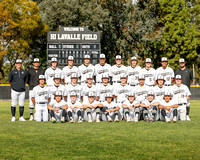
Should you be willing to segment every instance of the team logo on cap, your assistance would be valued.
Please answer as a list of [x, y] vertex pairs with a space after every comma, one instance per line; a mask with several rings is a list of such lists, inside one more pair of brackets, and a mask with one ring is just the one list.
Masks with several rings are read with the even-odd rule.
[[182, 79], [181, 75], [176, 75], [175, 79]]
[[117, 59], [122, 59], [121, 55], [117, 55], [116, 58]]
[[90, 55], [84, 55], [84, 59], [90, 59]]
[[137, 57], [133, 56], [135, 57], [131, 57], [131, 62], [133, 60], [137, 60]]
[[180, 60], [179, 58], [179, 63], [184, 63], [185, 61], [182, 57]]
[[60, 74], [55, 74], [54, 77], [54, 79], [61, 79], [61, 78]]
[[68, 60], [74, 60], [74, 57], [72, 56], [68, 56]]
[[100, 59], [105, 59], [105, 54], [100, 54]]
[[145, 63], [151, 63], [152, 62], [150, 58], [146, 58]]
[[162, 57], [161, 59], [162, 63], [163, 61], [167, 61], [169, 60], [165, 57]]

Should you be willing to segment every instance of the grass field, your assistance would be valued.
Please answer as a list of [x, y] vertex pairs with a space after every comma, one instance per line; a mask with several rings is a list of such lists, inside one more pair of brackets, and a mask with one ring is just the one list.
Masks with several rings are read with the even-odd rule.
[[[76, 124], [64, 123], [65, 124], [58, 123], [54, 124], [50, 122], [39, 122], [41, 123], [25, 121], [27, 122], [10, 122], [11, 117], [10, 108], [10, 102], [6, 101], [0, 101], [0, 159], [92, 159], [96, 160], [101, 159], [108, 159], [112, 160], [119, 159], [185, 159], [200, 159], [200, 101], [191, 101], [191, 112], [190, 116], [192, 121], [181, 122], [175, 123], [177, 124], [161, 122], [149, 123], [142, 121], [138, 123], [127, 123], [123, 121], [118, 123], [110, 123], [106, 122], [96, 123], [89, 123], [85, 122], [81, 124], [75, 123]], [[28, 102], [26, 102], [25, 109], [25, 118], [28, 119], [29, 115]], [[17, 113], [16, 118], [18, 119], [19, 115], [17, 106]]]

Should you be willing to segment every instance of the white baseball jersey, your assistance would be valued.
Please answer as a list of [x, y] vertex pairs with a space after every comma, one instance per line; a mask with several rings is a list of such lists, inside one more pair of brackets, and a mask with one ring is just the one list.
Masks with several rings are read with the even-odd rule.
[[78, 84], [76, 85], [68, 84], [70, 85], [65, 86], [65, 93], [66, 91], [65, 95], [67, 95], [67, 101], [70, 101], [70, 96], [71, 92], [75, 92], [77, 95], [77, 101], [80, 101], [81, 100], [82, 92], [82, 86]]
[[141, 68], [140, 66], [137, 66], [134, 68], [130, 66], [128, 68], [127, 66], [127, 71], [128, 79], [127, 83], [130, 85], [136, 86], [139, 82], [138, 81], [139, 74], [140, 74], [142, 69]]
[[94, 66], [91, 64], [88, 65], [90, 66], [85, 66], [83, 63], [82, 65], [78, 67], [79, 75], [80, 77], [81, 75], [81, 83], [86, 82], [87, 78], [86, 80], [87, 76], [87, 75], [92, 74], [90, 75], [94, 75]]
[[[83, 101], [82, 105], [95, 105], [101, 103], [99, 101], [95, 101], [95, 100], [91, 103], [87, 100], [88, 101]], [[94, 109], [96, 108], [92, 108], [92, 111], [96, 110]]]
[[144, 76], [145, 78], [145, 82], [144, 83], [149, 86], [153, 86], [154, 84], [155, 78], [155, 74], [156, 72], [154, 68], [150, 68], [148, 71], [146, 68], [143, 68], [141, 72]]
[[179, 85], [181, 86], [173, 85], [171, 88], [171, 92], [173, 95], [173, 100], [178, 104], [183, 104], [185, 103], [186, 105], [187, 101], [187, 96], [191, 96], [191, 94], [187, 86], [183, 84]]
[[[62, 71], [62, 75], [63, 77], [61, 78], [65, 80], [65, 84], [67, 84], [71, 83], [71, 75], [74, 73], [78, 74], [78, 68], [75, 66], [74, 66], [71, 68], [70, 68], [67, 66], [63, 68]], [[79, 75], [78, 76], [79, 78]]]
[[136, 103], [140, 103], [134, 100], [132, 103], [128, 100], [125, 101], [122, 103], [129, 106], [132, 105], [133, 107]]
[[118, 84], [115, 89], [114, 91], [115, 95], [116, 97], [117, 95], [117, 102], [119, 103], [123, 103], [127, 98], [128, 93], [131, 91], [132, 87], [131, 87], [127, 84], [123, 86], [124, 85]]
[[172, 87], [168, 86], [159, 87], [157, 84], [154, 88], [153, 86], [153, 91], [155, 95], [155, 100], [159, 102], [159, 101], [163, 100], [165, 92], [171, 90], [169, 89]]
[[134, 90], [136, 95], [136, 101], [141, 102], [143, 102], [146, 98], [147, 100], [147, 94], [150, 89], [150, 87], [146, 85], [143, 85], [141, 88], [138, 84], [135, 88], [134, 86]]
[[66, 102], [63, 100], [62, 100], [59, 102], [58, 102], [54, 99], [50, 101], [49, 105], [50, 105], [54, 108], [59, 108], [61, 110], [64, 108], [62, 107], [68, 103]]
[[93, 92], [96, 97], [97, 95], [97, 86], [96, 85], [92, 85], [92, 87], [88, 87], [88, 85], [86, 84], [82, 87], [82, 91], [83, 101], [87, 101], [88, 99], [89, 92]]
[[50, 94], [51, 100], [54, 99], [56, 91], [57, 92], [58, 91], [62, 93], [62, 96], [67, 96], [65, 92], [65, 88], [61, 83], [58, 87], [54, 85], [50, 87]]
[[59, 68], [54, 69], [56, 70], [52, 69], [52, 67], [49, 67], [47, 70], [46, 68], [45, 75], [47, 86], [51, 86], [54, 85], [54, 79], [53, 81], [55, 74], [60, 74], [61, 78], [62, 76], [62, 70]]
[[107, 107], [109, 109], [113, 109], [118, 106], [118, 104], [112, 101], [109, 105], [107, 101], [106, 101], [102, 103], [104, 107]]
[[106, 73], [110, 76], [111, 75], [110, 70], [111, 72], [111, 65], [106, 63], [106, 64], [102, 66], [103, 65], [97, 64], [95, 65], [95, 69], [94, 73], [96, 77], [96, 81], [97, 83], [101, 83], [102, 81], [102, 75]]
[[171, 85], [171, 79], [174, 78], [174, 72], [172, 68], [168, 67], [165, 68], [167, 69], [163, 69], [162, 67], [158, 67], [160, 68], [156, 69], [156, 78], [155, 79], [157, 80], [158, 75], [162, 75], [163, 76], [165, 81], [165, 85]]
[[119, 68], [117, 65], [113, 65], [111, 68], [111, 70], [112, 82], [116, 82], [120, 83], [121, 82], [120, 77], [120, 76], [122, 73], [127, 74], [127, 67], [126, 67], [123, 65], [122, 64]]
[[98, 97], [99, 95], [99, 100], [100, 102], [104, 102], [105, 101], [105, 97], [106, 93], [112, 93], [110, 94], [114, 95], [114, 90], [113, 86], [109, 84], [105, 86], [106, 85], [101, 84], [99, 86], [98, 84], [97, 95]]
[[146, 105], [152, 104], [157, 102], [159, 102], [154, 99], [151, 103], [148, 99], [147, 99], [142, 102], [142, 103]]
[[48, 98], [50, 98], [50, 95], [49, 88], [45, 86], [43, 87], [42, 87], [38, 85], [33, 88], [33, 92], [32, 97], [34, 97], [36, 103], [41, 103], [39, 102], [46, 103], [48, 102]]

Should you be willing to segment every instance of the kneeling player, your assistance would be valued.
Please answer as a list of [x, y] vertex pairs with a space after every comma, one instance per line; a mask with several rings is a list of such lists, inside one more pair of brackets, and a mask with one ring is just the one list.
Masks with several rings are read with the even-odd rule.
[[159, 109], [158, 111], [159, 101], [158, 103], [155, 99], [154, 100], [155, 96], [153, 91], [149, 91], [148, 94], [147, 100], [143, 101], [141, 105], [142, 108], [143, 106], [143, 119], [148, 122], [154, 122], [154, 121], [159, 119]]
[[95, 101], [95, 94], [93, 92], [89, 92], [88, 96], [88, 100], [83, 102], [84, 116], [84, 120], [90, 122], [97, 120], [96, 121], [96, 122], [100, 122], [100, 108], [104, 107], [103, 106], [103, 104], [98, 102], [99, 101]]
[[107, 93], [105, 97], [106, 99], [106, 101], [102, 103], [104, 107], [103, 107], [102, 111], [103, 109], [102, 119], [103, 121], [107, 121], [112, 122], [114, 120], [115, 122], [119, 122], [119, 118], [121, 121], [121, 116], [120, 111], [119, 113], [120, 107], [116, 104], [118, 103], [113, 102], [112, 99], [112, 95], [111, 93]]
[[161, 101], [159, 107], [161, 110], [161, 114], [160, 119], [164, 121], [164, 119], [167, 123], [173, 120], [173, 122], [177, 122], [177, 110], [178, 104], [176, 104], [172, 99], [171, 101], [172, 96], [170, 92], [167, 91], [166, 93], [165, 91], [164, 100]]
[[43, 84], [45, 84], [45, 79], [44, 75], [39, 75], [39, 81], [38, 79], [39, 85], [35, 86], [33, 89], [33, 93], [31, 99], [33, 103], [35, 106], [36, 113], [35, 114], [35, 119], [38, 123], [39, 122], [43, 120], [44, 121], [48, 121], [48, 114], [47, 105], [48, 101], [50, 98], [50, 93], [48, 87], [47, 87]]
[[63, 100], [62, 99], [62, 92], [57, 91], [55, 94], [55, 99], [51, 100], [51, 101], [48, 106], [48, 108], [50, 111], [51, 118], [53, 123], [55, 123], [57, 121], [61, 121], [61, 123], [64, 123], [65, 121], [66, 114], [65, 110], [68, 108], [67, 103]]
[[135, 93], [133, 92], [129, 92], [128, 95], [128, 100], [125, 101], [122, 105], [122, 107], [124, 111], [124, 116], [126, 121], [129, 122], [135, 120], [133, 121], [138, 122], [138, 116], [140, 116], [140, 111], [139, 106], [140, 104], [136, 101], [135, 100]]
[[70, 99], [67, 103], [69, 108], [67, 110], [68, 115], [69, 119], [70, 124], [71, 123], [75, 123], [73, 122], [78, 121], [78, 123], [82, 123], [83, 121], [81, 115], [82, 104], [77, 100], [77, 94], [75, 92], [71, 92], [70, 95]]

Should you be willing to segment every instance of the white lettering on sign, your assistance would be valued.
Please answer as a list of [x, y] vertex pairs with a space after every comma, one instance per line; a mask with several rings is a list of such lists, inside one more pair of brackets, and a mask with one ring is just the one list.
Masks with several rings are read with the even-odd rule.
[[80, 40], [80, 34], [58, 34], [58, 40]]
[[82, 40], [97, 40], [97, 35], [95, 34], [82, 34]]
[[81, 28], [75, 27], [64, 27], [64, 31], [84, 31], [84, 28], [82, 26]]
[[56, 54], [49, 54], [48, 57], [58, 57], [58, 55]]
[[57, 47], [56, 45], [49, 45], [49, 48], [54, 49], [58, 48]]
[[56, 34], [50, 34], [50, 38], [51, 40], [56, 39]]
[[63, 48], [74, 48], [74, 45], [63, 45]]
[[90, 48], [90, 45], [82, 45], [82, 48]]

